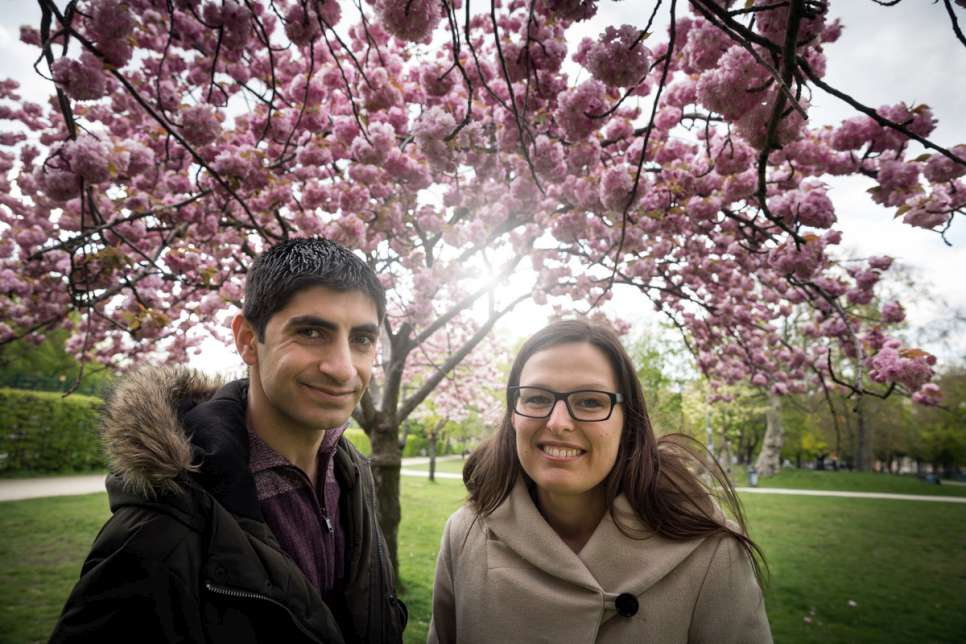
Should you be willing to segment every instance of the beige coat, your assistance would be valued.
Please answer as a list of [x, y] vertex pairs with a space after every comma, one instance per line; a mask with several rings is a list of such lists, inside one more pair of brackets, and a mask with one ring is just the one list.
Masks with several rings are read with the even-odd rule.
[[[772, 639], [761, 593], [746, 555], [734, 539], [717, 537], [683, 541], [666, 540], [645, 527], [622, 496], [614, 504], [622, 523], [648, 534], [643, 540], [630, 539], [620, 532], [608, 512], [580, 553], [576, 555], [547, 524], [535, 506], [521, 481], [508, 498], [490, 517], [474, 522], [475, 512], [465, 505], [448, 520], [442, 540], [433, 595], [433, 614], [428, 637], [429, 644], [458, 642], [462, 644], [515, 642], [564, 644], [619, 643], [770, 643]], [[614, 601], [625, 592], [636, 597], [639, 607], [633, 616], [618, 615]]]

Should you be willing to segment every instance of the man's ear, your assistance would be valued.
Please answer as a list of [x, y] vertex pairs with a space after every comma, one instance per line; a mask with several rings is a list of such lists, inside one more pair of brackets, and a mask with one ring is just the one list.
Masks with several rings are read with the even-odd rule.
[[233, 318], [231, 326], [234, 338], [236, 349], [244, 362], [249, 366], [253, 366], [257, 364], [257, 352], [256, 345], [258, 340], [254, 329], [249, 321], [245, 318], [243, 314], [239, 313]]

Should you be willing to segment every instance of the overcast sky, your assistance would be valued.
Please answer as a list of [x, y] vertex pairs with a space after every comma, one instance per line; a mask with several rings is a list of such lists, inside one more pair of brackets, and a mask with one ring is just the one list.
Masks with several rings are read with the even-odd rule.
[[[903, 100], [911, 104], [928, 103], [940, 123], [931, 138], [947, 147], [966, 142], [966, 49], [956, 41], [943, 5], [923, 0], [906, 0], [895, 7], [881, 7], [869, 0], [832, 0], [831, 15], [840, 17], [845, 27], [841, 39], [827, 48], [828, 70], [826, 81], [872, 107]], [[855, 257], [890, 254], [914, 269], [919, 280], [935, 295], [908, 308], [910, 322], [918, 326], [932, 324], [944, 313], [935, 301], [944, 300], [961, 309], [966, 309], [966, 223], [960, 219], [947, 236], [954, 246], [947, 247], [937, 234], [893, 222], [892, 214], [871, 201], [865, 191], [874, 184], [866, 178], [829, 179], [839, 219], [838, 227], [844, 231], [844, 247]], [[19, 42], [19, 25], [39, 23], [38, 3], [26, 0], [0, 0], [0, 77], [13, 77], [22, 83], [24, 95], [40, 102], [48, 88], [45, 81], [36, 77], [31, 67], [37, 52]], [[626, 0], [622, 2], [602, 2], [596, 18], [571, 30], [575, 45], [583, 35], [597, 35], [607, 24], [630, 24], [643, 27], [654, 1]], [[815, 92], [809, 116], [813, 124], [837, 123], [854, 112], [838, 98]], [[637, 293], [618, 293], [611, 308], [630, 320], [651, 320], [650, 307]], [[546, 313], [529, 306], [523, 307], [506, 328], [514, 335], [531, 333], [542, 325]], [[949, 359], [966, 355], [966, 337], [951, 346], [932, 345], [924, 347]], [[961, 23], [966, 29], [966, 10], [957, 8]], [[237, 364], [226, 355], [216, 363]], [[660, 34], [655, 32], [651, 42], [658, 42]], [[679, 0], [679, 11], [687, 4]]]

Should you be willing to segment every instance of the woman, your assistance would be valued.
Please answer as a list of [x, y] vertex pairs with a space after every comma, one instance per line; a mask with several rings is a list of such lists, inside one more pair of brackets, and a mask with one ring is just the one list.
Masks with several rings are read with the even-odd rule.
[[[429, 642], [552, 642], [556, 643], [639, 642], [772, 642], [759, 582], [758, 549], [746, 535], [739, 503], [724, 473], [715, 465], [709, 467], [683, 436], [655, 439], [634, 367], [613, 331], [580, 321], [562, 321], [542, 329], [523, 345], [511, 369], [507, 391], [507, 409], [499, 432], [470, 456], [463, 472], [470, 499], [447, 523], [437, 564]], [[715, 479], [723, 492], [718, 499], [695, 470]], [[719, 507], [729, 507], [736, 521], [728, 520]]]

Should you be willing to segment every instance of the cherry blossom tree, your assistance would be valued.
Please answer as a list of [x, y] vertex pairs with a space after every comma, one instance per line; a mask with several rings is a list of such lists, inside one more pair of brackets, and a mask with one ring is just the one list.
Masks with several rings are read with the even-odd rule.
[[[55, 327], [71, 331], [70, 348], [80, 357], [125, 364], [154, 359], [180, 360], [200, 342], [199, 327], [221, 336], [225, 309], [239, 302], [245, 269], [264, 246], [295, 235], [324, 235], [358, 249], [391, 291], [381, 376], [355, 414], [372, 441], [382, 524], [394, 554], [399, 512], [399, 427], [523, 297], [580, 302], [587, 311], [611, 297], [615, 283], [633, 286], [683, 332], [703, 372], [716, 383], [748, 382], [778, 395], [801, 390], [812, 379], [842, 383], [857, 395], [901, 391], [924, 403], [939, 402], [930, 356], [890, 336], [889, 325], [903, 316], [902, 304], [886, 304], [873, 316], [856, 314], [891, 261], [882, 256], [851, 263], [835, 250], [842, 240], [823, 176], [862, 175], [874, 184], [871, 199], [893, 210], [900, 223], [944, 233], [966, 206], [966, 146], [931, 141], [935, 120], [927, 105], [870, 106], [825, 82], [825, 45], [843, 35], [828, 3], [815, 0], [653, 0], [643, 4], [638, 23], [608, 26], [598, 37], [572, 43], [573, 26], [596, 13], [598, 0], [355, 0], [40, 0], [40, 25], [22, 27], [21, 40], [38, 48], [37, 72], [52, 82], [47, 106], [21, 99], [16, 82], [0, 82], [0, 227], [0, 342], [39, 337]], [[846, 102], [856, 113], [835, 127], [810, 127], [809, 107], [816, 92]], [[452, 352], [415, 380], [406, 366], [433, 337], [454, 328]], [[962, 0], [943, 0], [955, 40], [964, 45]], [[853, 363], [851, 379], [831, 368], [842, 355]], [[538, 279], [533, 289], [519, 265], [528, 257]], [[652, 33], [660, 15], [670, 27], [665, 34]], [[788, 325], [809, 342], [790, 343]]]

